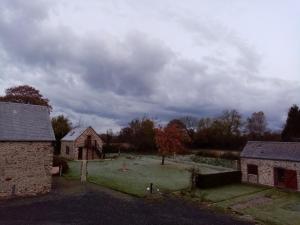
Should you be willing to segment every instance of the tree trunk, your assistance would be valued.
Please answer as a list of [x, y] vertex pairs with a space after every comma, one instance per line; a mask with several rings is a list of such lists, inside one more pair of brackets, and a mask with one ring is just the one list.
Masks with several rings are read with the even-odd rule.
[[162, 155], [162, 160], [161, 165], [164, 165], [165, 157], [165, 155]]

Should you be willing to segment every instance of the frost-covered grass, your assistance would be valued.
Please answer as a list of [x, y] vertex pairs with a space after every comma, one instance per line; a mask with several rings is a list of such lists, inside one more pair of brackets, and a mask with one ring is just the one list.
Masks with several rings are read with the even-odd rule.
[[[281, 190], [265, 187], [242, 184], [238, 184], [234, 185], [230, 185], [221, 187], [202, 190], [197, 190], [192, 197], [201, 201], [202, 202], [209, 202], [218, 208], [226, 210], [230, 208], [243, 214], [249, 215], [265, 224], [272, 225], [300, 225], [300, 194], [298, 193], [286, 192]], [[238, 205], [246, 206], [247, 207], [237, 208]]]
[[[189, 187], [190, 175], [189, 169], [193, 167], [197, 167], [201, 173], [213, 173], [226, 171], [229, 169], [203, 164], [199, 164], [177, 163], [166, 160], [165, 165], [160, 165], [161, 159], [157, 156], [124, 155], [116, 159], [101, 161], [88, 161], [88, 181], [95, 183], [123, 192], [139, 196], [145, 196], [147, 193], [146, 189], [152, 182], [156, 190], [157, 188], [162, 192], [170, 192], [184, 189]], [[80, 175], [80, 162], [77, 161], [69, 162], [70, 171], [64, 176], [71, 178], [79, 179]], [[127, 168], [127, 171], [122, 170]]]

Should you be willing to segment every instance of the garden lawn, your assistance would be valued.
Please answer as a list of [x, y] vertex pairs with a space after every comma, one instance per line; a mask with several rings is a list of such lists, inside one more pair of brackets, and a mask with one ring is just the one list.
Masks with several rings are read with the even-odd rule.
[[227, 200], [231, 200], [240, 197], [258, 193], [269, 188], [254, 186], [255, 185], [235, 184], [233, 185], [227, 185], [225, 186], [201, 190], [199, 189], [196, 190], [195, 195], [196, 196], [207, 202], [210, 202], [215, 203]]
[[220, 209], [225, 209], [223, 210], [231, 209], [242, 214], [249, 215], [254, 218], [269, 225], [300, 225], [300, 194], [298, 193], [285, 192], [277, 189], [241, 184], [231, 185], [215, 188], [196, 191], [194, 197], [203, 202], [210, 202], [214, 206]]
[[[123, 192], [138, 196], [145, 196], [147, 193], [146, 189], [153, 182], [155, 190], [159, 189], [162, 193], [175, 191], [187, 188], [189, 187], [190, 177], [189, 169], [195, 166], [188, 164], [171, 162], [167, 160], [165, 165], [160, 165], [160, 158], [151, 156], [123, 156], [116, 159], [101, 161], [88, 161], [88, 181], [98, 184]], [[77, 161], [69, 162], [70, 171], [65, 175], [67, 178], [80, 179], [80, 162]], [[207, 173], [227, 171], [227, 169], [225, 168], [202, 164], [197, 164], [197, 167], [200, 169], [201, 173]], [[123, 171], [124, 168], [129, 170]]]

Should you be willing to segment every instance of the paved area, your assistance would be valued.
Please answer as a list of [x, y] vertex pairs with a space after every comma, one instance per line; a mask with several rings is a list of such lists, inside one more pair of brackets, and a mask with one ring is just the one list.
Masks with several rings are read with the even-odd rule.
[[244, 222], [225, 214], [213, 212], [209, 210], [173, 197], [165, 197], [157, 199], [142, 199], [133, 197], [91, 184], [83, 185], [76, 181], [67, 181], [61, 178], [55, 179], [53, 192], [47, 195], [33, 198], [25, 198], [6, 201], [0, 201], [0, 224], [7, 225], [91, 225], [197, 225], [249, 225], [253, 223]]

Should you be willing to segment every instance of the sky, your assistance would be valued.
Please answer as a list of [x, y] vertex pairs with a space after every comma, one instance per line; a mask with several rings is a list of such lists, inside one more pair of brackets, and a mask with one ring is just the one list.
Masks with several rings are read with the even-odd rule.
[[53, 109], [52, 116], [63, 114], [69, 117], [74, 124], [79, 123], [85, 126], [93, 126], [98, 132], [105, 132], [108, 128], [116, 131], [125, 126], [131, 119], [147, 116], [163, 123], [171, 119], [184, 116], [205, 117], [216, 117], [225, 109], [237, 109], [245, 118], [255, 111], [264, 111], [270, 128], [279, 129], [283, 126], [289, 108], [293, 104], [300, 104], [300, 2], [296, 0], [185, 0], [71, 0], [0, 0], [0, 94], [4, 95], [6, 87], [27, 84], [39, 89], [44, 96], [50, 99]]

